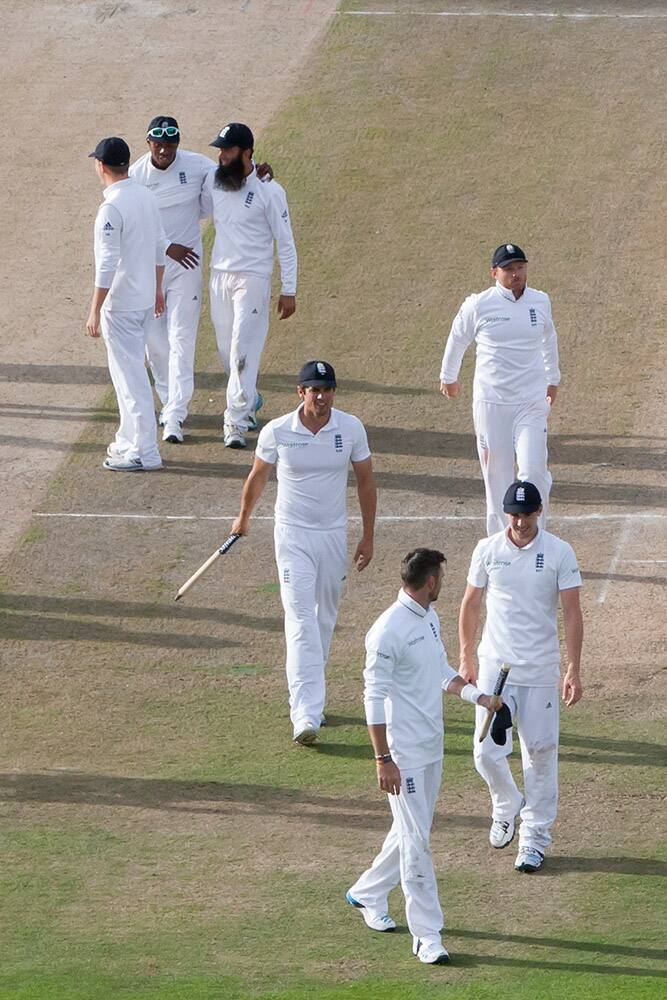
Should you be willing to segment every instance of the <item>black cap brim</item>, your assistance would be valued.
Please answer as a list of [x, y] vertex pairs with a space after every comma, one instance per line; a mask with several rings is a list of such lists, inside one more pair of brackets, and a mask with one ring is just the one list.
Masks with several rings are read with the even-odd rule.
[[327, 380], [306, 380], [298, 382], [298, 385], [304, 388], [312, 387], [323, 388], [334, 388], [338, 387], [335, 381]]
[[537, 506], [518, 504], [513, 504], [509, 505], [503, 505], [503, 512], [509, 514], [524, 514], [529, 515], [538, 511], [541, 504]]

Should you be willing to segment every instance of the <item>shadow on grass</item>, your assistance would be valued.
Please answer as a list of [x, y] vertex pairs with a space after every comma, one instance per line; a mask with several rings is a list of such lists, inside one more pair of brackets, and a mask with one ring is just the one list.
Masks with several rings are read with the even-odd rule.
[[543, 874], [556, 874], [570, 872], [584, 872], [646, 876], [662, 878], [667, 877], [667, 863], [650, 858], [616, 857], [581, 857], [553, 856], [548, 857], [548, 867], [544, 869]]
[[65, 618], [47, 617], [43, 615], [12, 613], [0, 614], [0, 635], [4, 639], [46, 642], [72, 642], [87, 641], [101, 643], [120, 644], [125, 643], [149, 648], [217, 650], [241, 646], [239, 642], [226, 638], [218, 638], [207, 635], [191, 635], [162, 631], [150, 632], [144, 631], [130, 631], [113, 624]]
[[465, 930], [453, 928], [447, 930], [447, 937], [459, 938], [525, 945], [532, 947], [540, 946], [552, 949], [560, 948], [572, 951], [589, 952], [604, 954], [621, 955], [636, 958], [664, 960], [665, 954], [661, 949], [639, 948], [602, 942], [577, 941], [572, 939], [546, 938], [526, 935], [506, 934], [476, 930]]
[[[594, 764], [615, 764], [637, 766], [663, 766], [667, 764], [667, 750], [659, 744], [642, 741], [617, 740], [565, 734], [561, 734], [560, 741], [561, 751], [559, 756], [562, 763], [575, 762]], [[589, 752], [573, 752], [569, 749], [563, 752], [562, 747], [573, 748]], [[600, 753], [595, 751], [605, 751]]]
[[155, 603], [100, 599], [0, 593], [0, 609], [37, 614], [66, 614], [99, 618], [131, 618], [160, 621], [184, 620], [188, 621], [217, 622], [221, 625], [231, 625], [272, 632], [283, 632], [282, 618], [267, 618], [230, 611], [218, 608], [194, 607], [181, 602]]
[[[127, 807], [189, 813], [193, 816], [201, 814], [238, 815], [240, 804], [251, 808], [242, 810], [264, 816], [278, 814], [293, 818], [298, 813], [301, 821], [346, 828], [387, 830], [392, 823], [389, 807], [383, 798], [366, 795], [355, 798], [340, 798], [314, 794], [302, 790], [261, 785], [126, 777], [71, 772], [11, 773], [0, 774], [0, 802], [81, 804], [97, 806]], [[485, 829], [489, 823], [486, 817], [462, 814], [451, 814], [446, 817], [446, 825], [454, 827]]]
[[653, 576], [612, 573], [614, 574], [588, 571], [581, 572], [584, 580], [607, 580], [619, 582], [636, 583], [646, 584], [648, 583], [663, 587], [667, 585], [667, 577], [663, 576]]
[[[622, 965], [605, 965], [597, 962], [593, 963], [563, 962], [551, 961], [544, 959], [523, 959], [485, 955], [468, 954], [456, 952], [453, 958], [453, 963], [456, 967], [467, 968], [476, 968], [482, 966], [489, 966], [517, 970], [518, 972], [530, 969], [541, 971], [583, 973], [616, 976], [626, 976], [663, 979], [664, 971], [648, 968], [640, 968]], [[577, 997], [576, 980], [572, 984], [572, 996]]]

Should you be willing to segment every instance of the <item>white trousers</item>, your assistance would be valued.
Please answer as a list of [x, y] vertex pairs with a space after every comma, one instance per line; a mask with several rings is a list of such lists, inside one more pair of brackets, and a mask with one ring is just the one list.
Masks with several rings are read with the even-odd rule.
[[[488, 536], [505, 529], [506, 521], [502, 506], [504, 493], [516, 478], [532, 482], [540, 492], [544, 509], [541, 525], [545, 524], [552, 478], [548, 470], [547, 433], [547, 421], [550, 408], [546, 397], [544, 401], [514, 405], [507, 405], [476, 401], [473, 405], [473, 416], [479, 457], [486, 495]], [[515, 458], [518, 470], [515, 476]]]
[[[512, 736], [509, 730], [506, 746], [497, 746], [489, 734], [481, 744], [476, 738], [486, 716], [486, 710], [477, 706], [474, 742], [474, 760], [477, 771], [488, 785], [491, 797], [493, 819], [503, 821], [515, 819], [524, 798], [526, 803], [521, 810], [519, 847], [534, 847], [543, 852], [551, 843], [550, 831], [557, 814], [558, 788], [559, 686], [534, 687], [506, 684], [502, 697], [510, 709], [520, 742], [524, 784], [524, 795], [518, 788], [511, 773], [508, 758], [512, 750]], [[485, 693], [492, 694], [495, 678], [480, 672], [479, 687]]]
[[109, 370], [117, 398], [120, 421], [114, 444], [127, 460], [139, 458], [148, 467], [161, 465], [161, 460], [157, 444], [157, 430], [151, 385], [145, 363], [146, 330], [154, 309], [136, 311], [116, 311], [102, 308], [100, 324], [102, 335], [106, 345]]
[[210, 284], [211, 316], [215, 331], [218, 350], [224, 370], [229, 376], [227, 390], [227, 403], [223, 423], [236, 426], [243, 432], [248, 429], [248, 416], [254, 408], [256, 385], [261, 357], [268, 331], [271, 284], [270, 279], [243, 273], [224, 272], [212, 269]]
[[285, 615], [286, 669], [289, 691], [290, 717], [296, 731], [306, 723], [319, 727], [325, 703], [325, 669], [347, 571], [346, 530], [322, 531], [291, 527], [276, 523], [274, 533], [276, 561], [279, 575], [281, 598]]
[[349, 891], [356, 901], [382, 914], [388, 912], [388, 894], [400, 883], [404, 894], [407, 924], [412, 934], [424, 940], [439, 942], [444, 920], [438, 897], [437, 883], [430, 848], [430, 835], [436, 802], [441, 782], [442, 759], [423, 768], [401, 771], [401, 795], [388, 795], [393, 817], [393, 823], [380, 851], [369, 868], [364, 872]]
[[148, 327], [147, 344], [147, 356], [154, 380], [157, 393], [163, 408], [163, 419], [165, 423], [173, 420], [182, 422], [187, 418], [188, 406], [194, 392], [194, 365], [196, 341], [200, 314], [202, 287], [202, 266], [187, 270], [176, 262], [168, 259], [163, 282], [163, 289], [165, 293], [165, 312], [158, 318], [152, 317]]

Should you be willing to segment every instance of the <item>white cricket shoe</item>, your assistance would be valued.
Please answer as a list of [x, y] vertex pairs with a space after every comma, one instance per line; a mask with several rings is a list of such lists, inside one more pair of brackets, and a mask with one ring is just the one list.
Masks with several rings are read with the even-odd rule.
[[318, 735], [318, 727], [311, 723], [307, 723], [299, 727], [295, 727], [293, 737], [293, 741], [299, 745], [304, 746], [310, 746], [316, 742]]
[[413, 937], [413, 954], [418, 957], [421, 962], [425, 964], [442, 965], [450, 963], [450, 957], [448, 952], [441, 942], [434, 941], [434, 942], [423, 941], [417, 937]]
[[248, 428], [251, 432], [257, 430], [258, 425], [257, 416], [257, 412], [262, 408], [264, 401], [261, 393], [256, 392], [253, 409], [248, 416]]
[[233, 449], [242, 449], [246, 447], [246, 440], [243, 431], [235, 425], [224, 425], [223, 431], [224, 437], [224, 446]]
[[107, 457], [114, 460], [123, 459], [126, 452], [125, 450], [119, 448], [114, 441], [109, 444], [107, 448]]
[[491, 846], [496, 849], [501, 849], [509, 845], [515, 837], [515, 820], [503, 821], [505, 820], [494, 820], [490, 828], [489, 839]]
[[372, 930], [380, 932], [386, 932], [393, 931], [396, 927], [395, 923], [388, 913], [381, 913], [367, 907], [355, 899], [348, 890], [345, 898], [350, 905], [360, 910], [362, 916], [367, 926]]
[[538, 849], [530, 847], [520, 847], [517, 856], [515, 863], [515, 870], [524, 873], [533, 873], [537, 871], [543, 866], [544, 856]]
[[144, 471], [144, 467], [140, 458], [132, 459], [126, 459], [122, 457], [115, 458], [107, 457], [102, 464], [104, 468], [111, 471], [128, 472], [139, 472]]
[[171, 443], [183, 443], [184, 437], [181, 421], [171, 420], [164, 424], [164, 429], [162, 437], [163, 441]]

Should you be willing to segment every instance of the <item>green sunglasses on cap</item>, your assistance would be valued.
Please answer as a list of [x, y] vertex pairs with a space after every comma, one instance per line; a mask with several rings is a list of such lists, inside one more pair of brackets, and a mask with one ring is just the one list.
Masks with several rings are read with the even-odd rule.
[[170, 138], [174, 138], [180, 135], [179, 128], [172, 126], [166, 127], [156, 127], [151, 129], [148, 133], [148, 137], [153, 139]]

